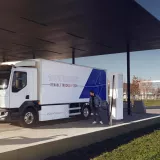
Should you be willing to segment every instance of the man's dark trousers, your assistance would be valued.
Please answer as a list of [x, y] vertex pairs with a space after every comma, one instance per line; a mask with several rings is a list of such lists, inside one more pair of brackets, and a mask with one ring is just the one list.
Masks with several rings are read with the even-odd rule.
[[99, 108], [94, 107], [92, 110], [93, 110], [93, 115], [94, 121], [97, 121], [97, 117], [100, 122], [101, 120], [101, 118], [99, 112], [100, 112]]

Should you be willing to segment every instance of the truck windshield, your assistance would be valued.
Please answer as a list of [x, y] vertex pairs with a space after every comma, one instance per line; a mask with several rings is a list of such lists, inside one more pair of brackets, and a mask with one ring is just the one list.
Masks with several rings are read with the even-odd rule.
[[3, 90], [8, 88], [8, 85], [10, 77], [11, 68], [9, 67], [0, 66], [0, 90]]

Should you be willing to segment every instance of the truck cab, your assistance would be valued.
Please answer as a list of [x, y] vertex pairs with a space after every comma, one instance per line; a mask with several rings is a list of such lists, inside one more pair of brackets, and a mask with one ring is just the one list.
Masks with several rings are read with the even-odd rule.
[[12, 66], [2, 65], [0, 67], [0, 108], [9, 108], [9, 88], [8, 90], [9, 86], [9, 83], [11, 74]]
[[[16, 121], [20, 119], [22, 114], [26, 111], [28, 107], [32, 107], [32, 111], [34, 108], [35, 104], [37, 101], [37, 69], [31, 66], [23, 64], [20, 65], [17, 61], [13, 64], [9, 64], [6, 62], [7, 63], [2, 63], [0, 66], [0, 120], [3, 121]], [[22, 122], [23, 124], [25, 120], [31, 123], [32, 116], [31, 118], [30, 113], [28, 113], [28, 114]]]

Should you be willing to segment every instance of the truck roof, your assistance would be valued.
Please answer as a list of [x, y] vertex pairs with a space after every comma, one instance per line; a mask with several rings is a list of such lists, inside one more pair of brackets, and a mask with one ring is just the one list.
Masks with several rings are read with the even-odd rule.
[[24, 66], [27, 67], [32, 67], [36, 66], [36, 61], [32, 59], [28, 59], [30, 60], [17, 61], [5, 62], [0, 63], [0, 65], [12, 65], [18, 67]]
[[[57, 63], [61, 63], [71, 65], [73, 65], [73, 64], [68, 63], [64, 62], [57, 61], [55, 60], [50, 60], [42, 59], [38, 58], [40, 59], [31, 59], [19, 61], [15, 61], [5, 62], [0, 63], [0, 65], [12, 65], [16, 67], [36, 67], [36, 62], [43, 61], [51, 61]], [[105, 69], [101, 69], [99, 68], [86, 66], [74, 64], [74, 65], [83, 67], [90, 68], [92, 68], [100, 70], [107, 70]]]

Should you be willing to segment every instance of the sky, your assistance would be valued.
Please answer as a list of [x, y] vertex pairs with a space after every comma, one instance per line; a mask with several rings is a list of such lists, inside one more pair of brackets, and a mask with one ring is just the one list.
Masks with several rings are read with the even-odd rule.
[[160, 20], [160, 0], [137, 0], [135, 1], [139, 4], [151, 14], [159, 20]]
[[[133, 75], [137, 76], [146, 80], [152, 79], [153, 80], [160, 80], [160, 49], [158, 50], [151, 50], [145, 51], [131, 52], [130, 58], [131, 64], [131, 77], [132, 79]], [[105, 69], [109, 72], [107, 73], [115, 72], [122, 73], [124, 76], [124, 80], [125, 82], [127, 78], [126, 77], [127, 70], [126, 69], [126, 53], [117, 53], [119, 54], [104, 55], [100, 56], [84, 57], [80, 58], [76, 58], [75, 63], [79, 65], [88, 66], [103, 69]], [[71, 63], [72, 63], [72, 60], [70, 59], [61, 60], [64, 62]]]

